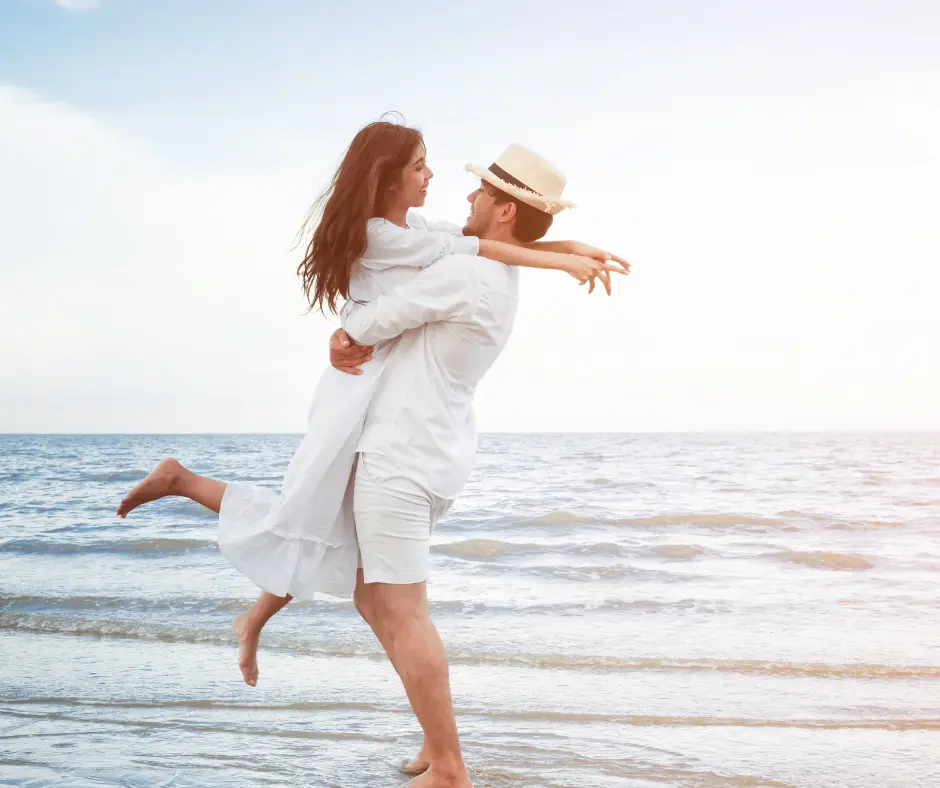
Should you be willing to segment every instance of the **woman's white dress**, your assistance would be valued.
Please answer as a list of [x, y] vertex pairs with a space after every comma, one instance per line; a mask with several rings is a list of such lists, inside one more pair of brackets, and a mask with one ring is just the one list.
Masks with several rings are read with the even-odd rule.
[[[373, 393], [398, 343], [396, 339], [376, 345], [372, 360], [362, 367], [362, 376], [352, 376], [328, 367], [320, 380], [309, 412], [307, 433], [292, 458], [284, 477], [280, 494], [264, 488], [229, 483], [224, 494], [219, 515], [218, 543], [224, 556], [259, 587], [276, 595], [312, 599], [317, 592], [338, 596], [351, 596], [355, 586], [358, 552], [352, 509], [352, 474], [358, 442]], [[446, 254], [478, 254], [479, 239], [463, 236], [460, 227], [445, 223], [428, 223], [417, 213], [409, 212], [407, 230], [382, 219], [369, 219], [367, 252], [351, 272], [350, 300], [364, 302], [388, 292]]]

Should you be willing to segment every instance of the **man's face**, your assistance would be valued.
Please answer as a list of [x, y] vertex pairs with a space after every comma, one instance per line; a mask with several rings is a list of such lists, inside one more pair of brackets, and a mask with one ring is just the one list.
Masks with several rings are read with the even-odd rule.
[[485, 181], [481, 181], [480, 186], [468, 195], [467, 199], [471, 205], [471, 210], [463, 230], [464, 235], [482, 238], [488, 238], [492, 236], [497, 224], [497, 219], [505, 205], [501, 205], [496, 202], [493, 189]]

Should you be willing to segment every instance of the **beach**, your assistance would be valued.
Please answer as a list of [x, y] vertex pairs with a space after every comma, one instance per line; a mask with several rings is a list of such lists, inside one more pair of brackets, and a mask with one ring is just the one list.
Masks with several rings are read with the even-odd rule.
[[[484, 435], [478, 465], [462, 498], [433, 534], [430, 594], [433, 615], [450, 656], [454, 701], [465, 752], [477, 786], [726, 787], [932, 786], [940, 774], [940, 716], [936, 702], [940, 663], [940, 543], [940, 434]], [[215, 515], [186, 500], [169, 499], [145, 506], [122, 522], [113, 512], [124, 493], [164, 456], [175, 456], [199, 474], [276, 489], [298, 435], [60, 436], [0, 436], [0, 786], [392, 786], [407, 782], [395, 768], [419, 748], [421, 737], [396, 674], [348, 601], [329, 599], [293, 603], [269, 624], [261, 640], [259, 685], [252, 689], [241, 682], [231, 622], [258, 591], [224, 560], [214, 543]]]

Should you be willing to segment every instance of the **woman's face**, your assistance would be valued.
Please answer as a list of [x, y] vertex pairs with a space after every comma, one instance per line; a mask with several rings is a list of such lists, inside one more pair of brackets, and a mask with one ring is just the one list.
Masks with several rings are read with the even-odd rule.
[[410, 208], [420, 207], [424, 205], [427, 196], [428, 186], [433, 174], [426, 162], [426, 148], [422, 145], [418, 145], [409, 162], [402, 171], [398, 181], [392, 189], [392, 195], [396, 202], [405, 207]]

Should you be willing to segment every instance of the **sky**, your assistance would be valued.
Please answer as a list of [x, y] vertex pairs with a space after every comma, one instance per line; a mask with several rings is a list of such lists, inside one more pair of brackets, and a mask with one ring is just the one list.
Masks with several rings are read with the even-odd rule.
[[585, 431], [940, 430], [940, 51], [940, 4], [905, 0], [722, 1], [346, 2], [235, 0], [0, 0], [0, 432], [301, 432], [336, 320], [304, 312], [294, 241], [305, 214], [359, 127], [393, 109], [424, 131], [434, 178], [424, 214], [461, 223], [474, 182], [462, 169], [467, 161], [487, 165], [512, 141], [528, 145], [561, 167], [577, 209], [558, 216], [548, 239], [574, 238], [613, 250], [632, 262], [632, 275], [614, 282], [614, 295], [588, 294], [563, 272], [525, 271], [513, 339], [477, 393], [478, 427], [484, 431]]

